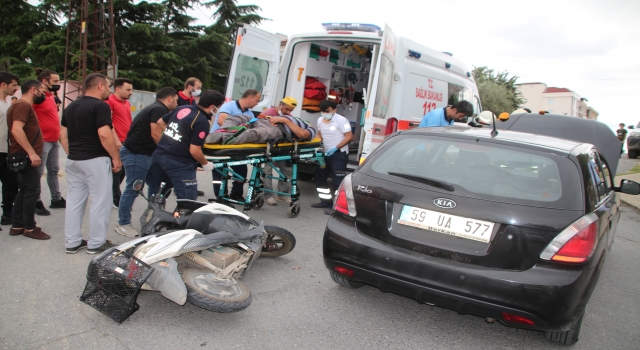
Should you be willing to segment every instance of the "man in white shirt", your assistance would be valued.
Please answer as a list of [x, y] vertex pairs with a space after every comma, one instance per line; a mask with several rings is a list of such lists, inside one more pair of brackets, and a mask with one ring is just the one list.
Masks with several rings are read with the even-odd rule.
[[18, 188], [16, 173], [9, 171], [6, 160], [8, 153], [8, 127], [6, 117], [7, 111], [11, 104], [7, 99], [8, 96], [12, 96], [19, 88], [19, 78], [13, 74], [8, 72], [0, 72], [0, 180], [2, 183], [2, 216], [0, 220], [0, 224], [4, 225], [8, 225], [12, 224], [12, 217], [13, 203], [15, 199]]
[[[322, 140], [325, 153], [325, 159], [326, 167], [322, 168], [317, 164], [314, 176], [314, 182], [317, 188], [318, 194], [320, 202], [311, 205], [315, 208], [325, 208], [325, 214], [330, 214], [330, 209], [332, 205], [333, 199], [332, 193], [338, 189], [345, 176], [349, 150], [348, 145], [353, 137], [350, 122], [344, 117], [336, 113], [337, 104], [333, 101], [325, 100], [320, 102], [319, 107], [321, 112], [321, 116], [317, 122], [317, 127], [318, 135]], [[327, 185], [327, 180], [330, 175], [332, 176], [333, 192]]]

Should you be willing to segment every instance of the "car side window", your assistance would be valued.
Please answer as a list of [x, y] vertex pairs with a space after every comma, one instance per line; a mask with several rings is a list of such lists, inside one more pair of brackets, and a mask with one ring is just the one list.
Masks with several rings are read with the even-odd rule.
[[600, 166], [601, 166], [604, 177], [607, 193], [611, 191], [612, 189], [613, 184], [613, 180], [607, 164], [606, 163], [603, 159], [604, 159], [602, 155], [598, 153], [597, 155]]
[[605, 181], [605, 176], [601, 168], [598, 163], [597, 156], [594, 152], [590, 152], [589, 157], [589, 167], [592, 177], [595, 182], [596, 191], [598, 196], [598, 203], [605, 198], [607, 194], [607, 187]]

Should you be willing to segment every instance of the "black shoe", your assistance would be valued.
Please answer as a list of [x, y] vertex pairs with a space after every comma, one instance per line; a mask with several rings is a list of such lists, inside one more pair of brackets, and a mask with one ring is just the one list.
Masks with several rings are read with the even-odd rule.
[[103, 252], [111, 248], [117, 246], [113, 244], [108, 240], [100, 246], [96, 248], [87, 248], [86, 253], [89, 254], [98, 254]]
[[69, 254], [73, 254], [77, 253], [80, 249], [88, 247], [87, 246], [87, 242], [86, 240], [82, 240], [80, 244], [76, 247], [70, 248], [66, 248], [65, 253]]
[[56, 209], [59, 208], [66, 208], [66, 201], [65, 199], [61, 197], [60, 199], [55, 201], [53, 199], [51, 202], [50, 208]]
[[41, 200], [36, 202], [36, 207], [35, 214], [39, 215], [40, 216], [48, 216], [51, 214], [44, 206]]
[[240, 194], [234, 194], [232, 193], [229, 197], [230, 199], [244, 203], [245, 203], [245, 198]]
[[316, 203], [311, 204], [311, 207], [314, 208], [331, 208], [332, 206], [332, 204], [328, 202], [320, 201], [322, 202]]
[[197, 196], [203, 196], [206, 194], [202, 191], [198, 190], [197, 192]]
[[3, 225], [11, 225], [12, 223], [12, 217], [2, 216], [0, 220], [0, 224]]

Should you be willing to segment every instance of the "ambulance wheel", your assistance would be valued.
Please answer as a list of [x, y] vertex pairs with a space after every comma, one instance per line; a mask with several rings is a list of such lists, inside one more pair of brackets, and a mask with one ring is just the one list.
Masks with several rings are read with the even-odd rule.
[[265, 194], [262, 193], [258, 194], [254, 202], [254, 207], [255, 209], [259, 209], [263, 207], [264, 203], [264, 195]]
[[294, 218], [298, 216], [300, 212], [300, 207], [299, 203], [294, 203], [296, 204], [292, 204], [289, 208], [289, 217]]

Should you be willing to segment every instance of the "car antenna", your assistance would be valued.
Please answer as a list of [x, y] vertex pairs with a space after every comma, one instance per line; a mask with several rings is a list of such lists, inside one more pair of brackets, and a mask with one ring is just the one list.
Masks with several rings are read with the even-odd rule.
[[[492, 138], [498, 135], [498, 132], [496, 128], [496, 122], [497, 122], [495, 114], [492, 113], [493, 121], [493, 129], [490, 134]], [[508, 120], [510, 118], [510, 114], [506, 112], [504, 112], [500, 114], [497, 119], [498, 119], [503, 122]]]

